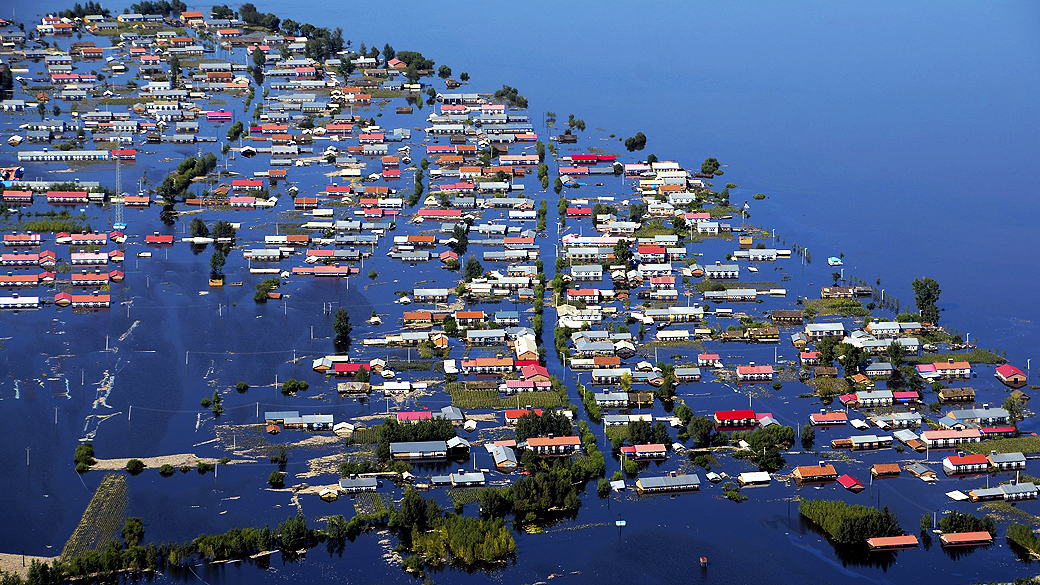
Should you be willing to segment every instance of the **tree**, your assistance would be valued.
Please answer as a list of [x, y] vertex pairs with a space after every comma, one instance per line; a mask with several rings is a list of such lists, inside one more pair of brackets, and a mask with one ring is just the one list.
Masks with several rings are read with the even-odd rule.
[[143, 471], [146, 467], [143, 461], [139, 459], [129, 459], [126, 465], [126, 470], [132, 475], [137, 475]]
[[936, 305], [939, 299], [941, 291], [937, 282], [933, 278], [928, 277], [914, 279], [912, 282], [915, 296], [915, 303], [921, 315], [923, 321], [932, 324], [937, 324], [939, 320], [939, 311]]
[[226, 263], [226, 257], [220, 249], [216, 249], [212, 254], [210, 259], [211, 277], [215, 278], [220, 276]]
[[214, 5], [211, 11], [213, 18], [222, 20], [234, 18], [234, 10], [230, 8], [225, 4], [224, 5], [218, 6]]
[[201, 218], [195, 218], [191, 220], [191, 225], [188, 229], [191, 233], [191, 237], [209, 237], [209, 229]]
[[719, 169], [721, 165], [717, 159], [713, 157], [709, 157], [702, 163], [701, 172], [707, 174], [715, 174]]
[[616, 262], [627, 267], [633, 258], [633, 253], [630, 248], [630, 243], [624, 239], [619, 239], [614, 246], [614, 257]]
[[443, 328], [445, 334], [452, 337], [456, 336], [459, 332], [456, 320], [453, 316], [449, 315], [443, 320]]
[[354, 377], [354, 382], [363, 383], [367, 383], [370, 381], [371, 375], [368, 368], [360, 367], [356, 373]]
[[350, 335], [352, 328], [348, 311], [343, 307], [339, 307], [334, 316], [333, 331], [335, 335], [336, 343], [344, 345], [349, 348], [351, 341]]
[[452, 237], [455, 241], [449, 245], [454, 252], [460, 256], [464, 255], [468, 248], [468, 240], [467, 227], [457, 224], [453, 227]]
[[4, 96], [8, 94], [13, 90], [14, 82], [14, 77], [10, 67], [5, 63], [0, 70], [0, 91], [4, 92]]
[[451, 76], [452, 72], [451, 68], [446, 65], [441, 65], [438, 71], [438, 76], [442, 78], [442, 79], [446, 79]]
[[214, 239], [223, 239], [225, 238], [233, 240], [236, 236], [236, 230], [230, 222], [221, 220], [215, 224], [211, 234]]
[[711, 418], [704, 416], [696, 416], [691, 419], [688, 428], [688, 434], [696, 447], [707, 447], [711, 445], [711, 436], [714, 429], [714, 424]]
[[845, 377], [850, 377], [858, 373], [861, 364], [867, 360], [862, 349], [847, 343], [841, 343], [836, 346], [835, 351], [838, 359], [844, 371]]
[[94, 455], [94, 449], [92, 443], [84, 443], [77, 446], [74, 455], [74, 462], [76, 466], [76, 471], [80, 473], [84, 473], [90, 469], [96, 462]]
[[813, 426], [807, 423], [803, 426], [801, 434], [801, 442], [803, 449], [808, 450], [812, 448], [815, 440], [815, 430]]
[[126, 519], [121, 534], [127, 548], [138, 546], [144, 535], [144, 529], [143, 520], [138, 517], [130, 517]]
[[471, 281], [477, 278], [481, 278], [484, 274], [483, 268], [480, 262], [473, 256], [469, 256], [466, 261], [464, 268], [464, 277], [467, 282]]
[[283, 395], [288, 395], [293, 394], [299, 391], [306, 391], [309, 387], [309, 383], [305, 381], [302, 381], [292, 378], [283, 383], [281, 390]]
[[180, 63], [178, 55], [172, 55], [168, 62], [170, 69], [170, 78], [172, 87], [176, 87], [178, 83], [178, 79], [180, 74]]
[[897, 370], [902, 367], [905, 360], [905, 354], [903, 351], [903, 346], [894, 340], [888, 344], [888, 349], [885, 350], [885, 354], [888, 355], [888, 363], [892, 364], [892, 367]]
[[779, 450], [773, 447], [770, 447], [759, 457], [758, 464], [761, 471], [776, 472], [786, 466], [786, 462]]
[[653, 442], [668, 445], [671, 441], [670, 435], [666, 425], [660, 421], [656, 421], [652, 428]]
[[691, 408], [683, 402], [676, 406], [674, 410], [674, 414], [684, 425], [688, 425], [693, 417], [693, 412]]
[[632, 384], [633, 379], [631, 373], [626, 371], [620, 378], [620, 387], [621, 391], [626, 393], [631, 392]]
[[649, 422], [641, 420], [637, 421], [634, 421], [629, 424], [629, 445], [645, 444], [650, 442], [652, 437], [652, 428]]
[[460, 81], [465, 82], [467, 82], [470, 78], [469, 74], [466, 72], [462, 72], [459, 77]]
[[646, 143], [646, 136], [641, 132], [637, 132], [636, 135], [625, 140], [624, 143], [629, 152], [633, 152], [637, 150], [643, 150]]
[[1025, 401], [1021, 398], [1022, 394], [1008, 396], [1003, 403], [1003, 408], [1008, 411], [1010, 420], [1016, 427], [1018, 421], [1021, 416], [1025, 406]]
[[286, 474], [282, 472], [278, 471], [273, 471], [268, 478], [268, 482], [271, 487], [277, 489], [284, 487], [284, 479]]
[[394, 48], [388, 43], [386, 43], [383, 48], [382, 53], [385, 60], [389, 61], [395, 58], [396, 52]]
[[816, 344], [815, 348], [819, 355], [820, 364], [828, 367], [832, 365], [836, 355], [835, 347], [836, 345], [834, 340], [829, 337], [824, 337]]

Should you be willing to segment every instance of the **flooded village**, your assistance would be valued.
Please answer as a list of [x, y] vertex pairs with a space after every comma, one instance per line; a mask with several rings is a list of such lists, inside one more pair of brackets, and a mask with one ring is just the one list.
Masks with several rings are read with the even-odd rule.
[[[581, 579], [554, 548], [615, 540], [661, 524], [687, 534], [681, 563], [688, 572], [744, 578], [735, 550], [749, 549], [814, 562], [875, 576], [923, 566], [978, 581], [1027, 577], [1040, 550], [1040, 480], [1031, 475], [1040, 452], [1030, 408], [1031, 371], [942, 319], [939, 282], [925, 275], [907, 284], [847, 268], [839, 240], [812, 252], [773, 229], [760, 195], [740, 190], [739, 170], [698, 151], [699, 166], [679, 163], [692, 153], [649, 153], [645, 136], [601, 136], [573, 114], [553, 113], [551, 98], [469, 77], [461, 64], [437, 64], [435, 47], [365, 47], [354, 32], [293, 22], [291, 14], [260, 14], [253, 5], [197, 11], [165, 2], [145, 2], [122, 14], [89, 3], [63, 13], [3, 23], [0, 109], [3, 249], [0, 279], [1, 399], [12, 420], [7, 451], [12, 524], [26, 528], [0, 536], [4, 570], [38, 579], [48, 563], [47, 583], [146, 572], [186, 579], [256, 580], [291, 565], [311, 579], [351, 567], [350, 579], [411, 575], [437, 581]], [[885, 290], [914, 291], [903, 300]]]

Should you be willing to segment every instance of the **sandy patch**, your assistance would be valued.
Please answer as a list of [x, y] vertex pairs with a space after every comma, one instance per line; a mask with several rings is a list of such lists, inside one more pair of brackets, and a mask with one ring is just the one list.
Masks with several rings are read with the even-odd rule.
[[16, 573], [24, 579], [27, 575], [28, 569], [31, 561], [35, 559], [45, 563], [50, 563], [59, 557], [23, 556], [19, 554], [0, 553], [0, 572]]
[[[217, 465], [218, 459], [210, 457], [198, 457], [192, 453], [152, 457], [137, 457], [149, 468], [159, 469], [163, 464], [169, 464], [175, 468], [185, 465], [194, 467], [198, 461]], [[125, 470], [127, 462], [132, 458], [117, 458], [115, 459], [97, 459], [97, 463], [90, 469], [98, 471], [108, 471]], [[233, 460], [229, 463], [251, 463], [254, 461], [243, 459]]]

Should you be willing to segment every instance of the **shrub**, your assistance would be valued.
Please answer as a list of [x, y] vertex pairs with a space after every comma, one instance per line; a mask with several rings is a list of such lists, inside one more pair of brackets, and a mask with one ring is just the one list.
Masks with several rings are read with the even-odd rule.
[[160, 475], [163, 477], [168, 477], [172, 476], [175, 472], [175, 468], [171, 465], [167, 463], [162, 465], [159, 470]]
[[278, 471], [273, 471], [270, 475], [268, 479], [268, 483], [275, 489], [279, 489], [284, 487], [284, 479], [286, 474]]
[[130, 459], [126, 465], [126, 470], [132, 475], [137, 475], [143, 471], [146, 466], [142, 460], [138, 459]]
[[90, 467], [96, 463], [94, 456], [94, 449], [92, 443], [84, 443], [76, 447], [74, 455], [74, 460], [77, 472], [82, 473], [89, 471]]

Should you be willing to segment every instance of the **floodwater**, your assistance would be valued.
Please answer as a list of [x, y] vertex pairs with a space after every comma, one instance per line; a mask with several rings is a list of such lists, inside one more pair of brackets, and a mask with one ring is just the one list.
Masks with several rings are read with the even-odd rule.
[[[853, 4], [727, 5], [707, 7], [677, 3], [638, 11], [617, 2], [590, 10], [540, 1], [510, 8], [509, 20], [475, 2], [450, 9], [303, 5], [283, 14], [279, 4], [260, 2], [257, 8], [302, 22], [343, 26], [349, 40], [416, 51], [473, 77], [467, 91], [490, 91], [508, 83], [530, 99], [533, 122], [550, 109], [562, 124], [570, 112], [589, 125], [573, 153], [592, 147], [624, 151], [608, 137], [646, 133], [650, 152], [693, 168], [709, 155], [728, 165], [716, 185], [734, 182], [733, 202], [751, 201], [751, 223], [776, 231], [777, 247], [807, 246], [816, 261], [804, 267], [795, 258], [762, 267], [754, 279], [788, 288], [788, 297], [735, 308], [749, 313], [793, 306], [795, 297], [815, 296], [834, 270], [823, 259], [845, 253], [845, 275], [875, 281], [908, 307], [913, 277], [932, 276], [942, 284], [942, 323], [1003, 351], [1021, 368], [1040, 345], [1039, 315], [1029, 293], [1036, 285], [1037, 204], [1030, 155], [1037, 152], [1038, 33], [1036, 4], [1006, 2], [981, 13], [968, 3], [885, 4], [867, 9]], [[364, 322], [375, 309], [392, 330], [405, 307], [388, 303], [394, 291], [421, 286], [451, 286], [454, 276], [433, 263], [411, 267], [386, 258], [386, 238], [350, 283], [293, 278], [282, 290], [289, 299], [256, 305], [247, 263], [237, 251], [227, 259], [227, 280], [245, 285], [209, 290], [206, 280], [211, 247], [196, 254], [182, 242], [139, 259], [145, 233], [182, 233], [191, 217], [165, 227], [153, 208], [127, 212], [126, 281], [112, 285], [113, 309], [80, 315], [66, 308], [0, 314], [0, 410], [5, 414], [0, 461], [10, 474], [0, 491], [6, 502], [0, 551], [54, 556], [71, 534], [102, 474], [76, 475], [71, 456], [77, 441], [90, 438], [101, 458], [184, 453], [221, 457], [228, 446], [212, 442], [216, 425], [255, 425], [258, 411], [288, 409], [337, 415], [337, 421], [383, 412], [388, 406], [378, 393], [365, 402], [337, 397], [333, 382], [311, 371], [310, 360], [334, 351], [326, 306], [347, 308], [355, 325], [353, 355], [386, 358], [387, 350], [364, 350], [359, 340], [377, 331]], [[747, 502], [727, 502], [716, 485], [676, 497], [584, 496], [581, 513], [538, 534], [517, 533], [517, 564], [492, 573], [445, 570], [434, 580], [463, 583], [557, 579], [575, 582], [629, 575], [659, 581], [747, 582], [768, 573], [778, 583], [847, 580], [901, 583], [942, 572], [964, 581], [1010, 579], [1034, 569], [1021, 565], [1004, 540], [955, 560], [935, 547], [864, 557], [840, 553], [800, 519], [791, 497], [824, 497], [891, 506], [910, 533], [923, 513], [975, 507], [948, 502], [945, 491], [981, 487], [983, 479], [945, 479], [932, 487], [905, 475], [853, 496], [837, 486], [801, 489], [780, 484], [745, 490]], [[276, 467], [263, 460], [220, 468], [216, 475], [178, 474], [164, 480], [153, 469], [130, 479], [130, 514], [145, 518], [147, 541], [181, 541], [239, 526], [275, 524], [295, 512], [288, 493], [267, 490], [266, 477]], [[412, 578], [382, 560], [384, 535], [369, 534], [346, 546], [341, 556], [316, 547], [300, 562], [284, 563], [276, 556], [265, 571], [249, 563], [193, 568], [203, 581], [232, 584], [283, 579], [410, 582]], [[759, 386], [751, 406], [799, 427], [821, 404], [796, 397], [807, 388], [792, 381], [778, 391]], [[201, 218], [241, 221], [244, 248], [259, 248], [276, 223], [302, 223], [283, 201], [272, 211], [202, 212]], [[122, 166], [127, 191], [145, 174], [153, 185], [196, 148], [146, 145], [143, 160]], [[697, 414], [748, 405], [748, 389], [704, 381], [678, 390]], [[70, 174], [49, 173], [63, 165], [28, 165], [26, 177], [113, 181], [111, 165], [83, 165]], [[730, 363], [772, 363], [775, 347], [710, 344]], [[349, 497], [330, 504], [301, 495], [303, 510], [312, 524], [328, 514], [353, 514]], [[983, 365], [970, 384], [981, 391], [980, 401], [999, 404], [1007, 394]], [[897, 460], [888, 452], [862, 454], [838, 467], [866, 482], [870, 463]], [[323, 189], [328, 180], [314, 167], [288, 170], [303, 195]], [[390, 104], [378, 122], [385, 127], [422, 127], [431, 107], [398, 117]], [[566, 192], [572, 198], [629, 194], [619, 178], [603, 178], [603, 184]], [[306, 470], [305, 458], [339, 452], [331, 447], [290, 450], [287, 479]], [[712, 239], [689, 248], [712, 262], [735, 249], [735, 241]], [[310, 382], [308, 392], [284, 398], [274, 384], [293, 377]], [[217, 422], [198, 401], [221, 390], [226, 412]], [[437, 409], [449, 403], [444, 393], [389, 407]], [[11, 6], [20, 19], [65, 5], [17, 2]], [[268, 168], [263, 156], [231, 163], [243, 175]], [[659, 360], [684, 361], [697, 348], [660, 349]], [[86, 212], [96, 230], [109, 223], [109, 210], [89, 206]], [[555, 238], [538, 238], [550, 278]], [[650, 466], [649, 474], [679, 469], [681, 456]], [[549, 352], [549, 368], [573, 386], [574, 379]], [[722, 470], [734, 475], [751, 466], [721, 457]], [[787, 454], [790, 465], [815, 462], [814, 454]], [[308, 435], [286, 431], [273, 442], [299, 442]], [[797, 359], [784, 334], [779, 360]], [[3, 115], [5, 128], [37, 117]], [[14, 164], [13, 149], [2, 146], [0, 165]], [[197, 580], [188, 570], [155, 579]], [[590, 224], [568, 220], [570, 231], [592, 232]], [[504, 22], [525, 23], [508, 34], [495, 32]], [[817, 443], [848, 434], [844, 431], [820, 432]], [[333, 484], [334, 473], [301, 480]], [[395, 236], [419, 232], [400, 221]], [[550, 234], [557, 196], [549, 192]], [[232, 390], [238, 380], [251, 384], [245, 395]], [[529, 192], [538, 192], [533, 174], [523, 180]], [[488, 456], [478, 453], [477, 467], [491, 467]], [[698, 556], [709, 557], [707, 572], [695, 565]], [[402, 377], [415, 380], [433, 375], [407, 371]], [[226, 132], [202, 122], [204, 135]], [[407, 360], [407, 350], [397, 349], [389, 357]], [[1040, 515], [1040, 503], [1018, 505]], [[430, 492], [447, 506], [443, 489]], [[409, 178], [390, 185], [410, 189]], [[483, 310], [514, 308], [506, 302]]]

